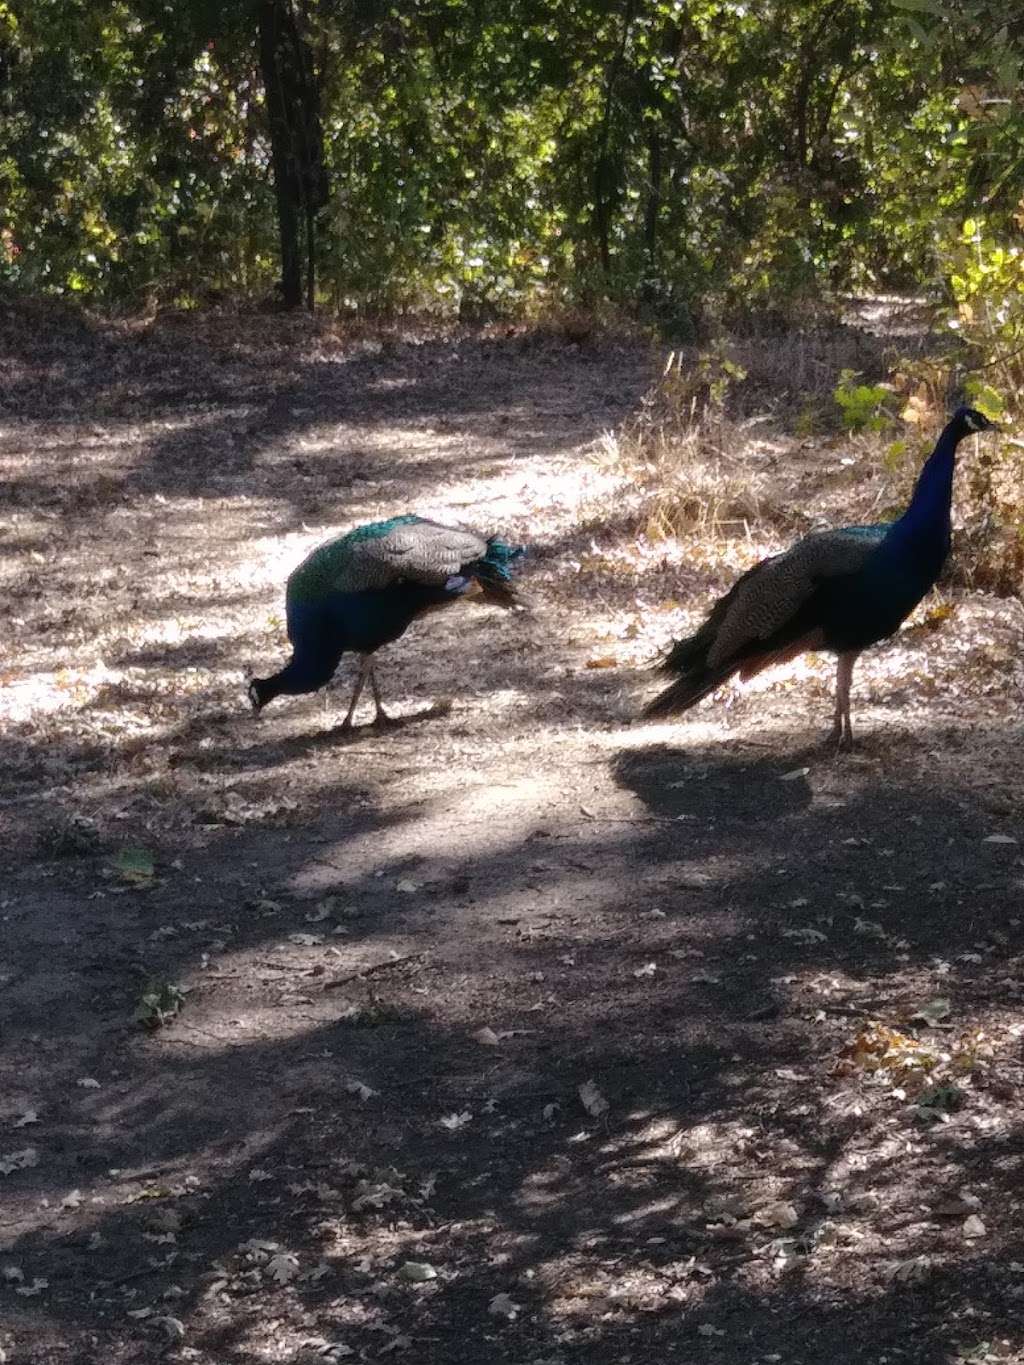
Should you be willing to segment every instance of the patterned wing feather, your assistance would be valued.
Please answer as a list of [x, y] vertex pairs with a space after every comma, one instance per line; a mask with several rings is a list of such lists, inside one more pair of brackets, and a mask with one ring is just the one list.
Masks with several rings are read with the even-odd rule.
[[[425, 520], [396, 525], [386, 536], [360, 541], [353, 547], [352, 568], [375, 578], [372, 586], [377, 587], [400, 580], [408, 580], [433, 585], [442, 585], [465, 565], [487, 554], [488, 540], [473, 532]], [[371, 586], [368, 581], [361, 586]]]
[[706, 654], [707, 668], [715, 670], [727, 665], [754, 644], [768, 641], [794, 617], [824, 579], [857, 572], [880, 542], [883, 528], [852, 528], [810, 535], [788, 551], [764, 561], [737, 583]]
[[465, 563], [487, 553], [487, 541], [476, 533], [443, 526], [411, 514], [363, 526], [329, 541], [315, 549], [292, 574], [287, 587], [290, 600], [314, 600], [332, 592], [356, 592], [384, 588], [402, 580], [442, 586]]

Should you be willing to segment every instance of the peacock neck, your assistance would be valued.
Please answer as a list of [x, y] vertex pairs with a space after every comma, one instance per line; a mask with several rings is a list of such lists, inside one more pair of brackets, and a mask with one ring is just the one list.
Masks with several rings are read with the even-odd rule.
[[904, 514], [893, 524], [888, 538], [899, 543], [939, 543], [948, 547], [953, 479], [957, 446], [962, 434], [951, 422], [944, 430], [919, 476], [910, 502]]

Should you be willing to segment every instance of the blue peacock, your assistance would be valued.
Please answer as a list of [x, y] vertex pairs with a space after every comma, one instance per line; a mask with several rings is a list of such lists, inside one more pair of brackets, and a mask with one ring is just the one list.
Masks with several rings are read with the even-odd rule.
[[348, 731], [365, 682], [370, 681], [376, 708], [374, 725], [386, 725], [390, 720], [382, 706], [371, 657], [378, 648], [399, 638], [416, 618], [470, 596], [506, 608], [518, 605], [511, 570], [524, 551], [495, 536], [485, 537], [473, 531], [452, 527], [410, 513], [359, 527], [319, 546], [289, 576], [286, 589], [287, 634], [294, 651], [288, 664], [272, 676], [252, 679], [247, 692], [256, 713], [278, 696], [311, 693], [328, 684], [345, 652], [352, 651], [362, 656], [351, 703], [341, 728]]
[[945, 427], [920, 474], [907, 510], [893, 523], [847, 527], [806, 537], [786, 552], [764, 560], [745, 573], [715, 605], [696, 634], [673, 643], [660, 668], [678, 678], [644, 709], [647, 717], [662, 717], [685, 712], [735, 674], [745, 680], [771, 664], [789, 660], [808, 650], [825, 650], [838, 654], [833, 739], [840, 749], [851, 749], [850, 690], [856, 658], [866, 648], [892, 635], [936, 582], [950, 548], [952, 487], [957, 447], [967, 435], [995, 427], [980, 411], [961, 405]]

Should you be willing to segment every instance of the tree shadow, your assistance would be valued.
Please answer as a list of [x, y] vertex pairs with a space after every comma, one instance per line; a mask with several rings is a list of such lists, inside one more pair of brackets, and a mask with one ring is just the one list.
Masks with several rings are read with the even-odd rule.
[[[881, 1348], [925, 1365], [996, 1332], [1016, 1341], [1012, 1272], [1021, 1239], [1010, 1223], [966, 1250], [957, 1220], [929, 1212], [970, 1185], [991, 1211], [1017, 1196], [1020, 1130], [975, 1128], [976, 1100], [945, 1124], [923, 1125], [894, 1101], [831, 1075], [836, 1056], [865, 1005], [903, 1023], [939, 946], [951, 967], [943, 982], [959, 1013], [970, 1009], [979, 976], [990, 990], [979, 1015], [1017, 1000], [1012, 963], [960, 961], [988, 929], [1005, 926], [1012, 879], [962, 915], [954, 893], [978, 885], [992, 856], [963, 792], [935, 793], [890, 774], [824, 765], [783, 783], [790, 760], [706, 747], [684, 756], [658, 745], [613, 759], [613, 778], [638, 806], [621, 830], [587, 819], [537, 840], [508, 836], [486, 847], [465, 823], [458, 848], [430, 848], [448, 807], [404, 819], [337, 805], [295, 844], [290, 830], [218, 831], [197, 863], [193, 915], [228, 906], [213, 869], [251, 864], [277, 887], [315, 874], [316, 895], [333, 894], [359, 912], [338, 942], [352, 963], [396, 965], [325, 991], [324, 955], [288, 957], [289, 934], [308, 930], [309, 895], [253, 911], [207, 970], [187, 933], [149, 941], [146, 968], [169, 980], [197, 972], [198, 996], [152, 1040], [126, 1023], [124, 1007], [77, 1016], [64, 1061], [54, 1056], [69, 1018], [36, 1007], [22, 1026], [45, 1039], [40, 1165], [7, 1178], [26, 1228], [8, 1252], [29, 1277], [46, 1272], [55, 1293], [15, 1303], [21, 1333], [77, 1348], [92, 1331], [112, 1358], [158, 1359], [164, 1330], [123, 1314], [169, 1301], [197, 1348], [217, 1359], [244, 1358], [255, 1349], [253, 1304], [288, 1324], [285, 1334], [326, 1336], [373, 1355], [385, 1323], [431, 1362], [492, 1359], [496, 1294], [519, 1304], [501, 1339], [512, 1356], [573, 1350], [598, 1363], [706, 1349], [736, 1365], [769, 1352], [794, 1360], [876, 1361]], [[264, 1243], [277, 1242], [312, 1279], [275, 1288]], [[137, 904], [140, 944], [178, 898], [158, 887]], [[421, 1292], [399, 1273], [406, 1260], [435, 1264], [441, 1284]], [[579, 1092], [590, 1081], [609, 1108], [588, 1114]], [[793, 1229], [765, 1220], [759, 1210], [793, 1206]], [[76, 1070], [101, 1082], [62, 1102]], [[160, 1209], [174, 1214], [174, 1241], [161, 1243]], [[394, 892], [401, 871], [421, 879], [416, 893]], [[485, 1046], [472, 1036], [484, 1020], [501, 1041]], [[114, 964], [96, 958], [106, 1002]], [[777, 1010], [750, 1017], [766, 986]], [[958, 876], [953, 896], [920, 885]], [[882, 1149], [895, 1120], [902, 1156]], [[60, 1205], [73, 1184], [84, 1200]], [[823, 978], [847, 983], [821, 995]], [[96, 901], [89, 915], [118, 913]]]

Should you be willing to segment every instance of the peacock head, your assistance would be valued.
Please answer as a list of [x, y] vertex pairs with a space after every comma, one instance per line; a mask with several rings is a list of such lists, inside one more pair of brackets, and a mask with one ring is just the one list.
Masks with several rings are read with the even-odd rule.
[[978, 410], [966, 405], [962, 405], [954, 412], [951, 422], [959, 439], [971, 434], [991, 430], [998, 430], [998, 426]]

